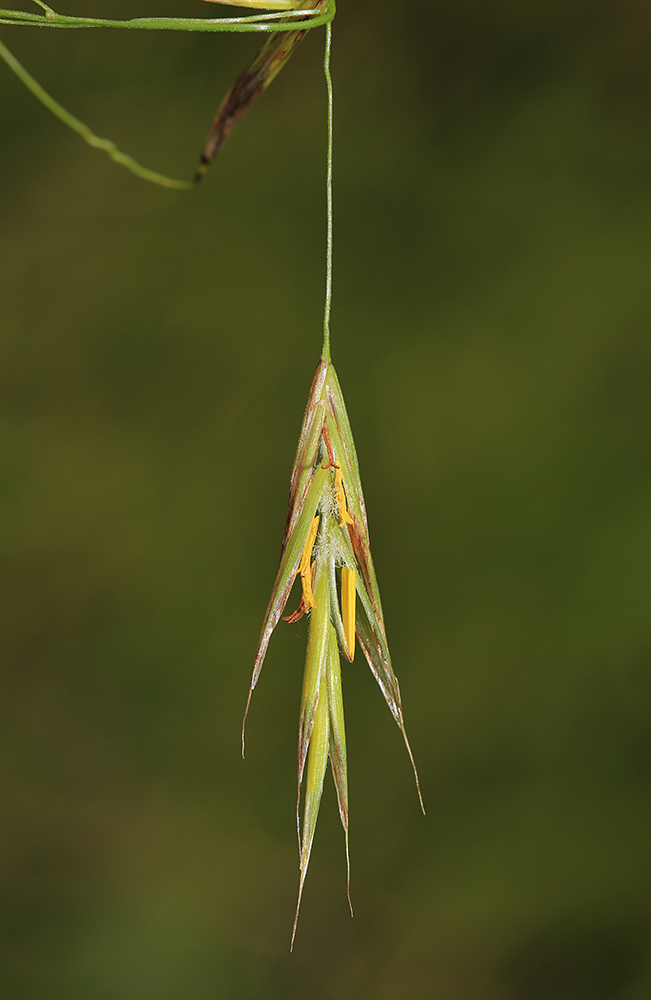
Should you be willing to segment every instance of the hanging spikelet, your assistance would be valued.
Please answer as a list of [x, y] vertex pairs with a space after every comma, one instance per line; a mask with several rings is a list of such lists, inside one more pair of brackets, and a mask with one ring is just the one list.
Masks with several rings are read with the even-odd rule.
[[[415, 765], [405, 730], [398, 682], [392, 668], [386, 637], [381, 602], [370, 549], [367, 520], [354, 442], [340, 386], [332, 363], [322, 359], [315, 374], [304, 417], [290, 482], [290, 498], [282, 545], [280, 565], [265, 618], [256, 657], [243, 724], [242, 747], [244, 753], [244, 728], [253, 690], [257, 683], [272, 633], [282, 615], [296, 576], [301, 578], [302, 594], [298, 609], [284, 620], [293, 623], [309, 611], [310, 619], [299, 724], [297, 822], [300, 848], [300, 886], [292, 944], [311, 850], [328, 758], [331, 763], [348, 854], [347, 762], [339, 652], [352, 662], [356, 637], [402, 734], [413, 766], [421, 807], [422, 803]], [[301, 828], [299, 808], [304, 783], [304, 810]]]

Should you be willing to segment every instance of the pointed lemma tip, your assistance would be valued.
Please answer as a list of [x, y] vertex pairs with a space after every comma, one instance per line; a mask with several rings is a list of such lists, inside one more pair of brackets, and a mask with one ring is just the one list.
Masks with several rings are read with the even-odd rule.
[[296, 910], [290, 946], [290, 953], [292, 953], [294, 944], [302, 896], [303, 889], [306, 875], [306, 870], [301, 869], [301, 876], [299, 886], [299, 890]]
[[251, 687], [249, 691], [242, 724], [242, 758], [245, 759], [245, 731], [248, 713], [252, 697], [253, 687]]
[[415, 776], [416, 780], [417, 791], [419, 799], [421, 809], [424, 817], [426, 815], [426, 811], [423, 800], [419, 784], [417, 772]]
[[346, 829], [346, 850], [347, 872], [347, 896], [351, 917], [354, 918], [353, 908], [350, 893], [350, 862], [348, 844], [348, 832]]
[[423, 815], [425, 816], [426, 812], [421, 791], [417, 769], [411, 748], [409, 743], [404, 725], [402, 725], [401, 728], [403, 736], [412, 766], [419, 800], [420, 805]]
[[426, 816], [426, 812], [421, 791], [417, 769], [410, 748], [409, 752], [413, 768], [417, 792], [421, 809], [424, 816]]

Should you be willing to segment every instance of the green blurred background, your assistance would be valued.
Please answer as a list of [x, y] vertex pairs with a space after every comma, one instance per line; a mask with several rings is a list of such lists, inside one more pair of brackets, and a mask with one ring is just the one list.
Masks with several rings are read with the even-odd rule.
[[[276, 570], [291, 461], [319, 348], [323, 297], [325, 108], [321, 30], [314, 31], [230, 139], [200, 189], [185, 195], [148, 186], [91, 150], [47, 113], [1, 64], [0, 176], [2, 620], [0, 703], [0, 981], [7, 1000], [353, 1000], [643, 1000], [651, 995], [650, 797], [651, 535], [651, 13], [642, 0], [392, 0], [341, 0], [332, 53], [336, 114], [334, 355], [356, 436], [387, 627], [428, 812], [421, 816], [402, 739], [362, 658], [343, 668], [349, 750], [353, 921], [346, 910], [344, 849], [331, 778], [327, 779], [294, 954], [288, 952], [298, 879], [294, 818], [297, 721], [306, 624], [276, 630], [249, 718], [247, 760], [240, 760], [240, 723], [261, 622]], [[191, 177], [207, 127], [225, 90], [259, 45], [257, 37], [4, 28], [3, 41], [67, 108], [150, 167]], [[212, 16], [199, 0], [158, 0], [151, 4], [70, 0], [64, 12], [130, 16], [143, 13]]]

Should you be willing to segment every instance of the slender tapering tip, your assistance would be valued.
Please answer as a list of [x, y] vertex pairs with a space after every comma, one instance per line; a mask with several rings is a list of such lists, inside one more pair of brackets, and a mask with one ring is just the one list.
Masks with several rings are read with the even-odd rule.
[[348, 833], [347, 828], [345, 831], [345, 845], [347, 869], [347, 896], [351, 917], [352, 919], [354, 916], [350, 892], [350, 860], [349, 856]]
[[253, 684], [250, 688], [245, 709], [242, 725], [241, 746], [242, 744], [242, 758], [245, 759], [245, 731], [248, 713], [251, 701], [253, 690]]
[[404, 725], [401, 725], [401, 729], [406, 747], [407, 749], [412, 766], [419, 800], [422, 812], [425, 817], [426, 812], [421, 791], [417, 769], [410, 745], [409, 743]]
[[296, 933], [304, 885], [307, 869], [303, 869], [301, 874], [297, 904], [291, 940], [290, 947], [290, 954], [293, 950]]

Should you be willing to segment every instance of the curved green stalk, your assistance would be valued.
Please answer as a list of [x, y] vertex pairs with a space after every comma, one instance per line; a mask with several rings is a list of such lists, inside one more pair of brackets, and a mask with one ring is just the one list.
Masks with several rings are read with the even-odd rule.
[[134, 174], [146, 180], [171, 189], [187, 190], [192, 188], [192, 182], [172, 179], [142, 166], [130, 156], [120, 151], [113, 141], [97, 137], [90, 128], [70, 113], [51, 97], [25, 69], [5, 46], [0, 41], [0, 56], [37, 99], [57, 117], [77, 133], [92, 147], [106, 152], [113, 161], [125, 167]]

